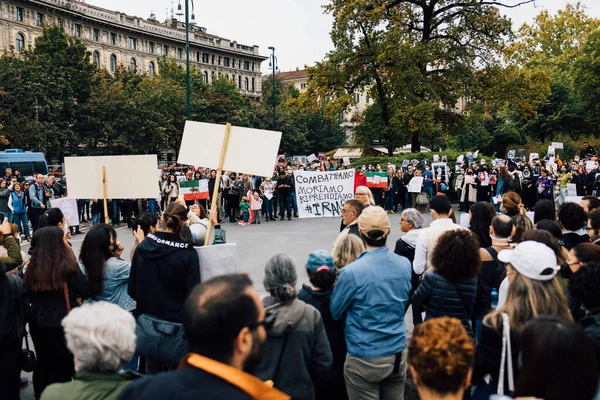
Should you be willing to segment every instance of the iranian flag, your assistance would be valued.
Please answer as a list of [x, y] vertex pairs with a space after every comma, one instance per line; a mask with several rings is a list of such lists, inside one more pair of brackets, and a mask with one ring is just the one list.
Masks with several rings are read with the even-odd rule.
[[367, 182], [366, 186], [370, 188], [384, 188], [388, 187], [388, 176], [386, 172], [366, 172], [365, 174], [367, 178]]
[[179, 182], [180, 190], [180, 194], [184, 196], [184, 200], [194, 200], [207, 199], [209, 198], [209, 194], [208, 179], [201, 180], [196, 180], [188, 181], [186, 180]]

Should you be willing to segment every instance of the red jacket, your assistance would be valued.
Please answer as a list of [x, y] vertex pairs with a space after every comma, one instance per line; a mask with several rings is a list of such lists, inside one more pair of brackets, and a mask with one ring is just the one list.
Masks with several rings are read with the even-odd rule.
[[355, 191], [358, 186], [366, 186], [367, 184], [367, 179], [366, 174], [362, 173], [361, 174], [357, 173], [355, 175], [354, 189]]

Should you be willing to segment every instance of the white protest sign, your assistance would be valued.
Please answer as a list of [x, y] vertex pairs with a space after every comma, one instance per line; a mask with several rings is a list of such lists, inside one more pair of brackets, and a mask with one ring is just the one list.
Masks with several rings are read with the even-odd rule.
[[564, 147], [563, 143], [561, 142], [552, 142], [551, 146], [556, 149], [563, 149]]
[[313, 161], [317, 159], [317, 158], [314, 153], [308, 156], [307, 157], [307, 161], [312, 163]]
[[473, 154], [473, 158], [476, 159], [477, 159], [479, 154], [479, 150], [478, 150]]
[[348, 157], [344, 157], [346, 158], [343, 158], [343, 162], [344, 166], [349, 166], [350, 164], [350, 159]]
[[551, 155], [555, 154], [555, 148], [553, 146], [549, 146], [548, 149], [548, 154], [553, 154]]
[[131, 155], [127, 156], [66, 157], [64, 158], [67, 186], [67, 192], [69, 197], [77, 199], [103, 199], [103, 193], [102, 168], [106, 166], [107, 199], [124, 199], [155, 198], [157, 187], [156, 169], [158, 164], [156, 155]]
[[567, 195], [570, 196], [577, 196], [577, 189], [576, 184], [572, 183], [567, 183]]
[[579, 204], [583, 198], [583, 196], [566, 196], [565, 199], [566, 202], [574, 203]]
[[457, 163], [461, 164], [462, 162], [463, 164], [464, 159], [464, 155], [459, 155], [457, 158]]
[[80, 224], [78, 211], [77, 204], [77, 200], [74, 198], [62, 198], [58, 199], [50, 200], [50, 204], [52, 208], [59, 208], [63, 213], [66, 220], [67, 226], [76, 226]]
[[354, 170], [329, 171], [294, 171], [294, 177], [296, 192], [296, 197], [298, 208], [300, 218], [337, 217], [341, 216], [341, 211], [344, 201], [350, 199], [354, 198]]
[[592, 170], [596, 169], [596, 162], [594, 161], [586, 161], [586, 170], [589, 171], [594, 171]]
[[[273, 159], [276, 159], [281, 138], [281, 132], [263, 130], [232, 126], [223, 165], [223, 170], [236, 171], [259, 176], [271, 176], [273, 172]], [[219, 160], [225, 135], [226, 126], [192, 121], [186, 121], [179, 154], [178, 164], [200, 165], [215, 169], [219, 167]]]
[[421, 188], [423, 184], [423, 177], [413, 177], [410, 181], [408, 187], [408, 192], [413, 193], [419, 193], [421, 192]]
[[447, 163], [432, 163], [432, 169], [435, 175], [442, 175], [445, 182], [448, 183], [449, 181], [448, 170]]
[[531, 165], [532, 163], [533, 165], [533, 160], [535, 159], [539, 159], [539, 154], [537, 153], [530, 153], [529, 161]]
[[200, 273], [202, 281], [204, 281], [217, 276], [234, 273], [238, 272], [237, 253], [237, 243], [227, 243], [208, 246], [194, 247], [198, 254], [200, 263]]

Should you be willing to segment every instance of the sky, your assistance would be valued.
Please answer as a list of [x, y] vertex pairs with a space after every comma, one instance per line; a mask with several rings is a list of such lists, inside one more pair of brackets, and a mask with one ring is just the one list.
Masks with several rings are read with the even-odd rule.
[[[332, 17], [323, 13], [322, 5], [327, 4], [328, 0], [219, 0], [215, 1], [193, 0], [197, 25], [207, 28], [208, 32], [247, 45], [259, 45], [261, 54], [268, 56], [268, 46], [274, 46], [280, 72], [303, 69], [305, 65], [312, 65], [317, 61], [322, 60], [333, 47], [329, 34], [331, 29]], [[176, 8], [179, 0], [140, 0], [85, 0], [86, 3], [140, 17], [148, 18], [153, 10], [160, 22], [167, 18], [167, 9]], [[531, 23], [540, 11], [547, 10], [552, 14], [567, 4], [568, 0], [536, 0], [536, 5], [528, 4], [512, 9], [505, 9], [504, 13], [512, 19], [515, 27], [520, 27], [524, 22]], [[587, 14], [600, 19], [600, 0], [580, 0], [587, 9]], [[262, 71], [266, 73], [269, 68], [268, 60], [262, 64]], [[517, 3], [519, 0], [506, 0], [507, 3]]]

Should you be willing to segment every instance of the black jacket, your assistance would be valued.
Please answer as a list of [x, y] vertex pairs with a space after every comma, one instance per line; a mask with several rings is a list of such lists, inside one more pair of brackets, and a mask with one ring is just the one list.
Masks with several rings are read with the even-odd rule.
[[[67, 310], [65, 301], [64, 290], [42, 291], [26, 291], [31, 305], [31, 321], [42, 327], [61, 327], [61, 321], [67, 314]], [[67, 284], [71, 310], [79, 305], [78, 299], [86, 299], [90, 298], [88, 281], [78, 267], [76, 275], [75, 273], [67, 279]]]
[[600, 313], [595, 313], [597, 314], [590, 315], [581, 320], [580, 324], [584, 329], [586, 333], [592, 342], [596, 356], [596, 361], [600, 367]]
[[0, 318], [2, 322], [0, 325], [0, 349], [12, 346], [17, 346], [21, 348], [21, 342], [25, 329], [25, 316], [21, 314], [21, 307], [19, 303], [21, 301], [25, 308], [25, 293], [21, 278], [13, 274], [5, 274], [0, 265]]
[[[473, 370], [472, 385], [478, 385], [486, 375], [490, 374], [492, 378], [492, 387], [496, 387], [498, 383], [499, 374], [502, 350], [502, 323], [497, 331], [484, 323], [481, 332], [479, 340], [476, 345], [475, 362]], [[515, 382], [517, 381], [519, 369], [519, 362], [520, 342], [518, 333], [511, 329], [510, 334], [513, 369]], [[508, 369], [505, 367], [505, 383], [504, 387], [508, 389]]]
[[162, 400], [166, 399], [189, 400], [207, 399], [230, 400], [252, 400], [251, 396], [247, 394], [237, 387], [222, 379], [203, 370], [189, 366], [179, 371], [174, 371], [146, 377], [134, 381], [125, 388], [119, 396], [119, 400]]
[[426, 320], [445, 316], [452, 317], [460, 319], [470, 336], [474, 336], [474, 331], [471, 325], [471, 314], [476, 300], [477, 290], [477, 277], [459, 282], [453, 283], [435, 271], [425, 274], [424, 278], [415, 293], [412, 299], [413, 307], [417, 309], [422, 305], [426, 305]]
[[346, 354], [346, 345], [344, 331], [345, 322], [341, 320], [336, 321], [333, 317], [330, 310], [330, 301], [333, 291], [333, 287], [325, 291], [314, 291], [309, 285], [304, 285], [299, 293], [297, 298], [313, 306], [320, 312], [332, 353], [333, 361], [330, 378], [326, 383], [316, 386], [316, 399], [346, 399], [347, 395], [344, 378], [344, 366]]
[[578, 244], [591, 242], [588, 234], [580, 235], [576, 233], [570, 232], [568, 233], [563, 233], [561, 240], [565, 248], [569, 251]]
[[198, 254], [195, 249], [178, 235], [171, 233], [159, 232], [147, 236], [137, 248], [133, 256], [128, 288], [129, 295], [137, 301], [137, 314], [140, 315], [145, 313], [164, 320], [181, 323], [183, 307], [186, 298], [196, 284], [200, 283], [200, 271]]

